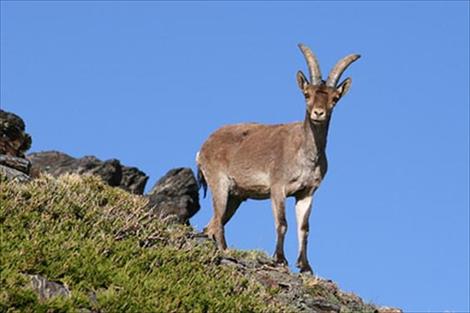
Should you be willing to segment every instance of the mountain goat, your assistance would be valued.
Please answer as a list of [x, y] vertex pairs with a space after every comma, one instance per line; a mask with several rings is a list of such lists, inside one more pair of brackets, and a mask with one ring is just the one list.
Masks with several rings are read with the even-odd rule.
[[320, 69], [317, 59], [310, 49], [302, 44], [298, 44], [307, 62], [310, 75], [310, 81], [301, 71], [297, 71], [297, 84], [305, 97], [306, 105], [304, 121], [286, 124], [270, 125], [247, 123], [224, 126], [213, 133], [202, 146], [196, 158], [199, 181], [206, 191], [208, 185], [212, 192], [214, 214], [204, 232], [216, 240], [219, 249], [225, 250], [227, 246], [224, 234], [224, 226], [231, 218], [241, 203], [247, 199], [271, 199], [277, 236], [274, 258], [277, 263], [287, 264], [284, 252], [284, 239], [287, 229], [285, 213], [285, 197], [295, 197], [295, 205], [299, 246], [297, 265], [301, 272], [312, 272], [307, 257], [307, 241], [312, 200], [313, 194], [320, 184], [327, 171], [327, 160], [325, 151], [328, 131], [332, 111], [336, 104], [350, 89], [352, 81], [349, 77], [338, 85], [339, 78], [349, 65], [361, 56], [354, 54], [349, 55], [340, 60], [331, 71], [326, 81], [322, 80]]

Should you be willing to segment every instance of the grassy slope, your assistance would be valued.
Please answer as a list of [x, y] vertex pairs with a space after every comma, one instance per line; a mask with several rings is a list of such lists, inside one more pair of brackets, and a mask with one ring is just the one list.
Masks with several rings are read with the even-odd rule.
[[[58, 311], [72, 311], [77, 308], [108, 312], [179, 312], [183, 311], [200, 312], [253, 312], [278, 311], [276, 304], [269, 300], [270, 295], [257, 284], [226, 267], [220, 266], [214, 261], [219, 254], [210, 242], [194, 245], [188, 239], [190, 232], [186, 227], [165, 225], [142, 210], [146, 200], [118, 189], [107, 187], [94, 177], [64, 176], [57, 180], [50, 177], [43, 177], [25, 185], [20, 185], [2, 180], [0, 184], [0, 272], [0, 311], [36, 312], [51, 309]], [[28, 287], [28, 278], [25, 274], [40, 274], [52, 281], [59, 281], [68, 286], [72, 292], [72, 298], [58, 298], [41, 302]]]
[[[94, 177], [70, 175], [56, 179], [46, 175], [27, 184], [20, 184], [9, 182], [0, 177], [0, 312], [233, 312], [270, 312], [311, 311], [321, 306], [318, 302], [334, 305], [343, 312], [374, 312], [376, 307], [363, 303], [356, 295], [341, 292], [332, 282], [290, 274], [287, 270], [276, 268], [271, 259], [262, 253], [249, 251], [233, 251], [224, 255], [217, 251], [213, 243], [196, 237], [191, 228], [178, 225], [168, 225], [153, 217], [144, 208], [146, 201], [143, 197], [130, 194], [120, 189], [109, 187]], [[57, 297], [42, 301], [32, 290], [29, 275], [38, 274], [48, 279], [66, 285], [71, 291], [71, 298]]]

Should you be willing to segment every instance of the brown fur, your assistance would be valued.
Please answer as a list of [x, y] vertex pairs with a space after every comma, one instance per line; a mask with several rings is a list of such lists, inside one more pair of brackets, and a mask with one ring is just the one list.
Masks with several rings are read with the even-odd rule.
[[311, 85], [301, 71], [297, 75], [297, 82], [306, 99], [306, 114], [303, 122], [274, 125], [266, 125], [251, 123], [224, 126], [212, 134], [203, 145], [197, 157], [197, 163], [202, 179], [206, 181], [212, 192], [214, 215], [206, 228], [205, 232], [215, 239], [220, 249], [227, 249], [224, 233], [224, 226], [234, 214], [241, 202], [247, 199], [272, 199], [277, 236], [275, 259], [278, 263], [287, 264], [284, 254], [283, 244], [287, 226], [284, 203], [286, 197], [295, 197], [300, 250], [297, 265], [304, 272], [312, 272], [306, 253], [308, 230], [308, 220], [313, 193], [320, 184], [327, 171], [327, 161], [325, 151], [328, 129], [332, 111], [336, 103], [348, 90], [351, 84], [351, 78], [347, 79], [337, 87], [327, 87], [323, 82], [319, 85]]

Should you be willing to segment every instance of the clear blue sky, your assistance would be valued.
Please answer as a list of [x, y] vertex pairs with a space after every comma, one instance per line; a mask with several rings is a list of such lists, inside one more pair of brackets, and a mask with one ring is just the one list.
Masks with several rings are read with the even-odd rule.
[[[345, 75], [353, 77], [352, 90], [338, 105], [333, 116], [328, 145], [329, 171], [314, 200], [308, 255], [317, 275], [335, 280], [345, 290], [353, 291], [374, 303], [401, 307], [410, 312], [469, 311], [469, 2], [203, 2], [81, 2], [1, 1], [1, 108], [23, 116], [33, 137], [32, 151], [55, 149], [77, 156], [93, 154], [103, 159], [118, 158], [125, 164], [137, 166], [151, 176], [149, 187], [170, 168], [184, 166], [195, 168], [194, 157], [200, 146], [212, 131], [225, 124], [249, 121], [280, 123], [304, 119], [304, 101], [295, 81], [296, 70], [306, 71], [306, 64], [297, 47], [298, 41], [308, 44], [317, 55], [325, 75], [339, 58], [353, 52], [362, 54], [362, 58], [351, 66]], [[226, 229], [229, 246], [245, 249], [260, 249], [272, 253], [274, 248], [274, 224], [269, 201], [251, 201], [243, 204]], [[289, 227], [285, 251], [292, 266], [295, 262], [297, 248], [293, 202], [289, 199], [287, 208]], [[204, 199], [201, 210], [191, 222], [199, 229], [206, 224], [213, 212], [209, 199]]]

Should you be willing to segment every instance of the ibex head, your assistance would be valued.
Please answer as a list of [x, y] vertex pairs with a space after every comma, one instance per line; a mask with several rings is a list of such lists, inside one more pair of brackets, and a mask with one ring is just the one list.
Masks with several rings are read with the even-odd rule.
[[358, 59], [361, 55], [355, 54], [349, 55], [340, 60], [334, 67], [328, 76], [326, 81], [323, 80], [317, 58], [308, 47], [302, 44], [298, 45], [304, 55], [308, 66], [310, 77], [310, 82], [306, 77], [301, 70], [297, 72], [297, 82], [305, 97], [306, 101], [308, 115], [311, 121], [316, 124], [321, 124], [329, 120], [332, 110], [341, 97], [345, 95], [349, 89], [352, 82], [351, 78], [347, 78], [338, 85], [339, 78], [349, 65]]

